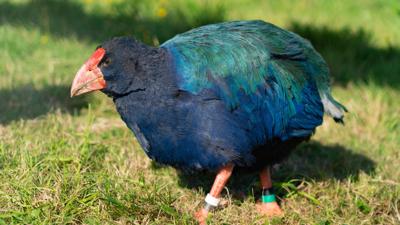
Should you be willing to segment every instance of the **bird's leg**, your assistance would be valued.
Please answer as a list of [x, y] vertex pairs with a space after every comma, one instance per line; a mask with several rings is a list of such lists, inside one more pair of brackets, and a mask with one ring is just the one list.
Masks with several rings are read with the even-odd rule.
[[257, 204], [257, 208], [260, 213], [269, 217], [279, 216], [283, 216], [283, 212], [277, 203], [276, 200], [274, 193], [273, 193], [271, 176], [270, 169], [269, 167], [265, 167], [260, 173], [260, 177], [262, 189], [262, 196], [261, 203]]
[[210, 210], [218, 206], [219, 202], [219, 198], [220, 194], [224, 188], [229, 178], [230, 177], [234, 166], [233, 167], [232, 163], [221, 168], [216, 176], [215, 180], [211, 189], [210, 193], [206, 195], [205, 202], [205, 206], [201, 209], [195, 213], [195, 217], [199, 223], [201, 225], [205, 225], [208, 213]]

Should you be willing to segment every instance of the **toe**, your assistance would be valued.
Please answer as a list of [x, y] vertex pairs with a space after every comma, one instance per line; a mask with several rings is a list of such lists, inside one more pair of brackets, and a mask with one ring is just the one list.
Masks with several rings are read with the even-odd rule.
[[199, 225], [206, 225], [206, 221], [208, 213], [208, 211], [204, 209], [200, 209], [202, 210], [197, 211], [194, 216], [195, 218], [199, 223]]
[[259, 213], [265, 216], [270, 217], [282, 217], [284, 214], [282, 210], [279, 205], [275, 202], [271, 202], [269, 203], [258, 203], [256, 206]]

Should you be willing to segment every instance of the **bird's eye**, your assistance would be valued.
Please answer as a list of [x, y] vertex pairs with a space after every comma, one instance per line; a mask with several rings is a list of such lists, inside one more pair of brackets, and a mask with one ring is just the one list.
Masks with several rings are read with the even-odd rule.
[[101, 63], [102, 66], [106, 67], [110, 65], [111, 63], [111, 59], [109, 57], [105, 57]]

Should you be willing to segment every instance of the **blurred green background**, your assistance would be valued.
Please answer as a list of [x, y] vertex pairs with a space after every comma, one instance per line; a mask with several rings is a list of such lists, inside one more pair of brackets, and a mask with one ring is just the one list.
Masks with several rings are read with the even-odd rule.
[[0, 224], [193, 224], [192, 213], [200, 206], [212, 180], [212, 175], [185, 176], [170, 168], [151, 163], [141, 150], [131, 133], [120, 120], [111, 101], [100, 93], [69, 99], [69, 88], [76, 71], [100, 43], [114, 36], [131, 35], [148, 44], [157, 46], [177, 34], [205, 24], [242, 19], [262, 19], [297, 33], [311, 41], [330, 66], [334, 96], [351, 110], [346, 116], [346, 126], [338, 126], [328, 119], [317, 131], [311, 142], [303, 144], [274, 174], [275, 184], [286, 214], [285, 218], [269, 220], [258, 216], [253, 205], [259, 195], [257, 175], [236, 174], [223, 197], [227, 203], [210, 218], [210, 224], [400, 224], [400, 124], [400, 2], [396, 0], [358, 0], [354, 1], [306, 0], [298, 1], [212, 0], [106, 0], [102, 1], [84, 0], [59, 1], [55, 0], [0, 0]]

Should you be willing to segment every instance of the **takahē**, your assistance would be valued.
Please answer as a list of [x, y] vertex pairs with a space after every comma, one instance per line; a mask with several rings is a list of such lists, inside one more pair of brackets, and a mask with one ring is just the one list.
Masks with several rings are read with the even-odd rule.
[[205, 200], [205, 206], [196, 213], [196, 218], [203, 224], [209, 210], [218, 205], [220, 193], [228, 180], [234, 167], [244, 167], [259, 170], [263, 191], [262, 202], [258, 207], [265, 215], [276, 215], [283, 214], [273, 195], [269, 166], [285, 158], [299, 143], [310, 138], [317, 126], [321, 125], [324, 112], [338, 122], [343, 122], [345, 107], [333, 99], [330, 93], [329, 76], [328, 68], [322, 57], [317, 53], [309, 42], [298, 35], [262, 21], [235, 21], [203, 26], [178, 35], [158, 47], [152, 47], [128, 37], [113, 38], [99, 46], [93, 54], [77, 73], [71, 88], [71, 97], [95, 90], [100, 90], [112, 98], [122, 119], [133, 132], [148, 156], [158, 162], [186, 170], [208, 170], [217, 172], [215, 182]]

